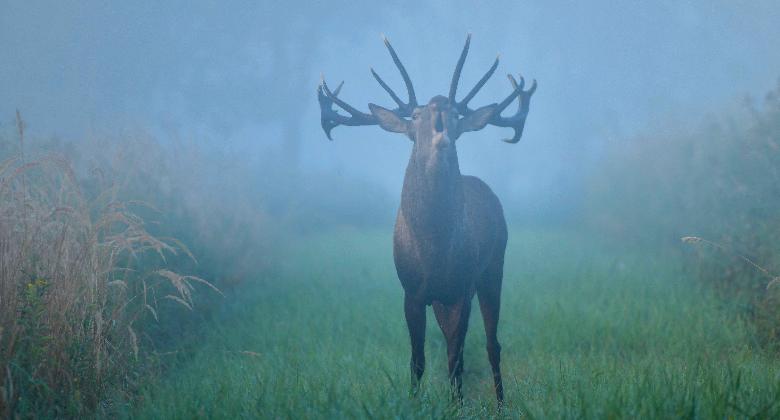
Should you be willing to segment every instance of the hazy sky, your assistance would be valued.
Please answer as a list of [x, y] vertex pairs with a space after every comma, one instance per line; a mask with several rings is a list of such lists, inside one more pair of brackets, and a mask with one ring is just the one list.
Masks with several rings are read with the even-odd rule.
[[517, 72], [539, 81], [522, 142], [513, 146], [498, 141], [511, 133], [494, 127], [463, 136], [458, 143], [462, 172], [479, 175], [494, 187], [505, 202], [540, 208], [561, 206], [576, 199], [584, 165], [597, 163], [601, 141], [688, 120], [728, 109], [747, 93], [758, 97], [774, 86], [780, 74], [780, 1], [537, 2], [336, 2], [165, 2], [47, 1], [3, 1], [0, 7], [0, 38], [3, 64], [0, 69], [0, 121], [11, 121], [15, 107], [21, 109], [33, 133], [75, 139], [89, 132], [116, 134], [128, 129], [145, 129], [163, 137], [171, 134], [199, 139], [246, 156], [280, 153], [285, 125], [294, 122], [299, 129], [302, 169], [335, 171], [373, 181], [397, 195], [411, 146], [407, 140], [374, 127], [336, 127], [332, 144], [321, 133], [315, 90], [321, 74], [333, 85], [346, 79], [343, 98], [364, 111], [368, 102], [393, 104], [367, 71], [371, 65], [401, 94], [404, 88], [379, 36], [386, 33], [409, 70], [421, 102], [436, 94], [445, 94], [466, 33], [473, 32], [472, 49], [462, 77], [462, 92], [468, 90], [500, 52], [501, 67], [472, 104], [496, 103], [511, 91], [504, 75]]

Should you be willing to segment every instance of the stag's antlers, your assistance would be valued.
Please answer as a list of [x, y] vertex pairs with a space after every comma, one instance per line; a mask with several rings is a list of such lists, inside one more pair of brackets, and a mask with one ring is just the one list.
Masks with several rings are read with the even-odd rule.
[[401, 74], [407, 89], [408, 95], [408, 103], [403, 103], [393, 91], [380, 77], [372, 68], [370, 69], [372, 74], [377, 81], [388, 93], [398, 105], [398, 108], [394, 111], [401, 116], [410, 117], [414, 109], [418, 106], [413, 86], [410, 78], [394, 49], [389, 42], [387, 38], [383, 36], [383, 40], [396, 66]]
[[[525, 83], [524, 79], [521, 75], [519, 85], [511, 74], [506, 75], [513, 87], [514, 91], [503, 103], [507, 103], [503, 107], [500, 105], [492, 120], [488, 123], [500, 127], [510, 127], [514, 129], [514, 137], [507, 139], [501, 139], [506, 142], [513, 144], [519, 142], [522, 135], [525, 122], [530, 106], [530, 100], [537, 88], [537, 83], [534, 78], [532, 85], [528, 90], [523, 90]], [[510, 117], [503, 117], [500, 115], [504, 108], [510, 104], [514, 98], [512, 95], [519, 97], [518, 105], [518, 109], [515, 114]]]
[[[508, 74], [508, 78], [513, 88], [512, 93], [500, 103], [488, 105], [494, 107], [493, 116], [488, 124], [500, 127], [514, 128], [514, 134], [512, 138], [502, 140], [509, 143], [517, 143], [521, 138], [526, 118], [529, 111], [530, 100], [537, 87], [537, 83], [534, 79], [532, 85], [528, 90], [524, 90], [525, 80], [521, 75], [519, 85], [512, 75]], [[342, 82], [335, 91], [331, 92], [323, 78], [318, 88], [318, 98], [321, 110], [321, 125], [329, 140], [332, 140], [331, 130], [340, 125], [350, 126], [377, 125], [379, 121], [373, 115], [362, 112], [337, 97], [344, 83]], [[456, 95], [461, 72], [467, 56], [470, 44], [471, 35], [469, 33], [452, 77], [449, 93], [449, 101], [461, 116], [467, 116], [475, 111], [467, 106], [468, 104], [494, 73], [499, 63], [499, 56], [488, 70], [464, 98], [459, 103], [456, 99]], [[384, 43], [401, 75], [407, 88], [408, 96], [408, 102], [403, 102], [398, 96], [371, 67], [372, 75], [398, 106], [393, 112], [400, 117], [410, 117], [413, 111], [418, 105], [412, 82], [405, 68], [387, 38], [383, 37]], [[513, 102], [518, 97], [518, 109], [515, 114], [509, 117], [502, 117], [501, 113]], [[332, 107], [334, 103], [349, 114], [349, 117], [341, 115]]]
[[[339, 86], [335, 92], [331, 92], [323, 78], [318, 88], [318, 97], [321, 110], [321, 125], [329, 140], [332, 140], [330, 132], [334, 128], [340, 125], [351, 126], [374, 125], [378, 124], [378, 120], [373, 115], [364, 113], [358, 110], [337, 97], [343, 82]], [[380, 85], [391, 97], [399, 107], [392, 111], [401, 117], [410, 117], [413, 111], [418, 105], [412, 82], [405, 68], [387, 38], [383, 37], [384, 43], [388, 50], [405, 83], [408, 94], [408, 102], [404, 103], [397, 95], [371, 67], [371, 73]], [[334, 103], [348, 113], [351, 117], [344, 117], [331, 107]]]
[[[521, 75], [519, 85], [511, 74], [507, 74], [514, 91], [499, 104], [495, 105], [494, 115], [488, 124], [501, 127], [510, 127], [514, 129], [514, 137], [502, 140], [508, 143], [517, 143], [521, 138], [526, 118], [529, 111], [530, 100], [537, 87], [537, 83], [534, 79], [532, 85], [528, 90], [523, 90], [525, 82]], [[499, 62], [498, 56], [493, 64], [462, 101], [458, 102], [456, 98], [456, 94], [461, 72], [467, 56], [470, 44], [471, 35], [469, 33], [453, 74], [449, 94], [449, 101], [458, 111], [463, 116], [470, 114], [475, 111], [468, 107], [468, 102], [474, 97], [496, 70]], [[501, 113], [519, 96], [519, 103], [518, 110], [512, 117], [502, 117]]]
[[[340, 125], [352, 126], [371, 125], [375, 125], [379, 123], [373, 115], [364, 113], [351, 106], [337, 97], [343, 85], [343, 81], [340, 83], [335, 92], [331, 92], [323, 78], [317, 90], [319, 103], [321, 110], [321, 125], [328, 139], [332, 141], [331, 130]], [[337, 113], [332, 107], [334, 103], [343, 109], [352, 116], [346, 117]]]

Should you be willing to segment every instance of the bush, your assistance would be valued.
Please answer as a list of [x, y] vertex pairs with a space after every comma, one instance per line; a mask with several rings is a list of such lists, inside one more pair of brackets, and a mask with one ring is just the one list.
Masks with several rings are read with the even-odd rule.
[[80, 416], [97, 411], [110, 412], [120, 397], [131, 389], [145, 366], [144, 323], [157, 317], [161, 303], [166, 300], [191, 309], [194, 285], [199, 283], [214, 288], [207, 282], [195, 276], [182, 276], [165, 268], [166, 257], [181, 254], [192, 256], [182, 244], [172, 239], [161, 239], [149, 233], [144, 220], [133, 210], [145, 208], [144, 203], [120, 200], [117, 186], [98, 176], [92, 194], [85, 193], [69, 161], [58, 155], [25, 156], [24, 124], [17, 114], [18, 147], [15, 151], [11, 141], [2, 138], [0, 161], [0, 374], [0, 416], [8, 418], [19, 413], [52, 416]]
[[603, 167], [592, 176], [588, 203], [590, 226], [625, 243], [668, 244], [684, 236], [702, 237], [708, 240], [690, 240], [697, 275], [731, 302], [735, 302], [757, 325], [762, 343], [780, 347], [780, 287], [766, 287], [780, 270], [780, 239], [777, 234], [780, 226], [780, 83], [767, 96], [761, 108], [747, 104], [741, 117], [734, 114], [711, 119], [707, 124], [685, 135], [680, 135], [681, 130], [673, 129], [654, 136], [646, 136], [611, 146]]

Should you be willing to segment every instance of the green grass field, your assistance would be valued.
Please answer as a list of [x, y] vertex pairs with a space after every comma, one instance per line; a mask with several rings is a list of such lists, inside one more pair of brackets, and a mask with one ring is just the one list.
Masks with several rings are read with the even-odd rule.
[[481, 318], [475, 304], [466, 345], [463, 405], [454, 404], [449, 396], [444, 342], [429, 308], [426, 344], [427, 365], [421, 394], [411, 398], [409, 391], [409, 343], [402, 310], [402, 290], [392, 265], [391, 232], [342, 230], [303, 238], [287, 246], [285, 261], [275, 275], [249, 280], [207, 329], [206, 338], [188, 347], [194, 349], [156, 383], [149, 385], [128, 415], [144, 418], [385, 418], [498, 417], [671, 418], [777, 417], [780, 413], [780, 365], [776, 357], [763, 352], [753, 344], [751, 326], [739, 318], [737, 311], [713, 296], [686, 271], [681, 249], [657, 253], [637, 253], [599, 243], [594, 238], [560, 231], [512, 231], [506, 263], [499, 334], [507, 403], [500, 412], [496, 410]]

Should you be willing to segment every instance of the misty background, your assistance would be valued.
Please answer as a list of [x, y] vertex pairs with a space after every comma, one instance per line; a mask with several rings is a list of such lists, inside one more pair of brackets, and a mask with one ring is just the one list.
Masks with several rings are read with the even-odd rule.
[[[315, 185], [321, 194], [338, 194], [356, 184], [389, 207], [382, 223], [391, 224], [411, 144], [405, 137], [384, 132], [376, 127], [337, 127], [330, 143], [321, 131], [315, 90], [322, 74], [332, 86], [344, 79], [343, 99], [365, 111], [369, 102], [391, 106], [391, 100], [368, 73], [371, 66], [398, 92], [404, 92], [402, 81], [381, 41], [381, 32], [390, 39], [410, 73], [421, 102], [445, 92], [467, 32], [474, 37], [461, 81], [461, 93], [471, 87], [500, 53], [501, 65], [492, 79], [472, 102], [476, 105], [501, 101], [511, 90], [505, 76], [509, 71], [539, 81], [522, 141], [515, 146], [501, 143], [510, 131], [490, 127], [459, 140], [461, 171], [482, 177], [501, 197], [510, 219], [521, 218], [527, 223], [571, 220], [581, 210], [586, 171], [603, 163], [607, 145], [668, 126], [697, 127], [707, 115], [734, 110], [748, 96], [760, 97], [774, 85], [779, 74], [780, 4], [769, 0], [739, 4], [727, 1], [595, 2], [337, 2], [141, 2], [10, 2], [4, 2], [0, 19], [3, 64], [0, 68], [0, 117], [10, 127], [17, 107], [27, 122], [30, 136], [59, 138], [64, 142], [99, 136], [120, 138], [138, 132], [164, 142], [177, 138], [182, 149], [197, 145], [215, 159], [209, 163], [233, 174], [210, 185], [242, 183], [244, 193], [262, 192], [252, 187], [274, 180], [279, 200], [295, 200], [300, 188], [287, 191], [279, 182], [296, 177], [298, 186]], [[330, 173], [329, 183], [315, 181]]]
[[[462, 97], [500, 55], [499, 69], [470, 104], [474, 107], [502, 101], [511, 91], [506, 73], [539, 81], [520, 143], [502, 143], [512, 130], [493, 127], [463, 135], [457, 142], [461, 173], [482, 177], [502, 201], [509, 229], [500, 327], [509, 397], [508, 416], [625, 418], [670, 417], [780, 417], [777, 355], [780, 351], [780, 150], [780, 1], [530, 2], [401, 1], [397, 2], [0, 1], [0, 417], [309, 417], [328, 412], [330, 417], [488, 417], [494, 397], [485, 358], [469, 349], [467, 388], [478, 397], [452, 412], [445, 392], [418, 400], [407, 399], [408, 337], [401, 310], [402, 294], [392, 265], [392, 230], [411, 144], [407, 137], [372, 127], [335, 127], [331, 143], [322, 132], [316, 90], [322, 76], [332, 88], [345, 81], [340, 98], [366, 112], [370, 102], [392, 107], [394, 103], [368, 72], [372, 66], [405, 100], [404, 84], [381, 40], [387, 35], [409, 72], [420, 103], [446, 93], [467, 33], [473, 35], [459, 90]], [[430, 383], [446, 385], [444, 359], [431, 358]], [[444, 355], [440, 334], [431, 334], [429, 353]], [[466, 340], [481, 349], [482, 338]]]

